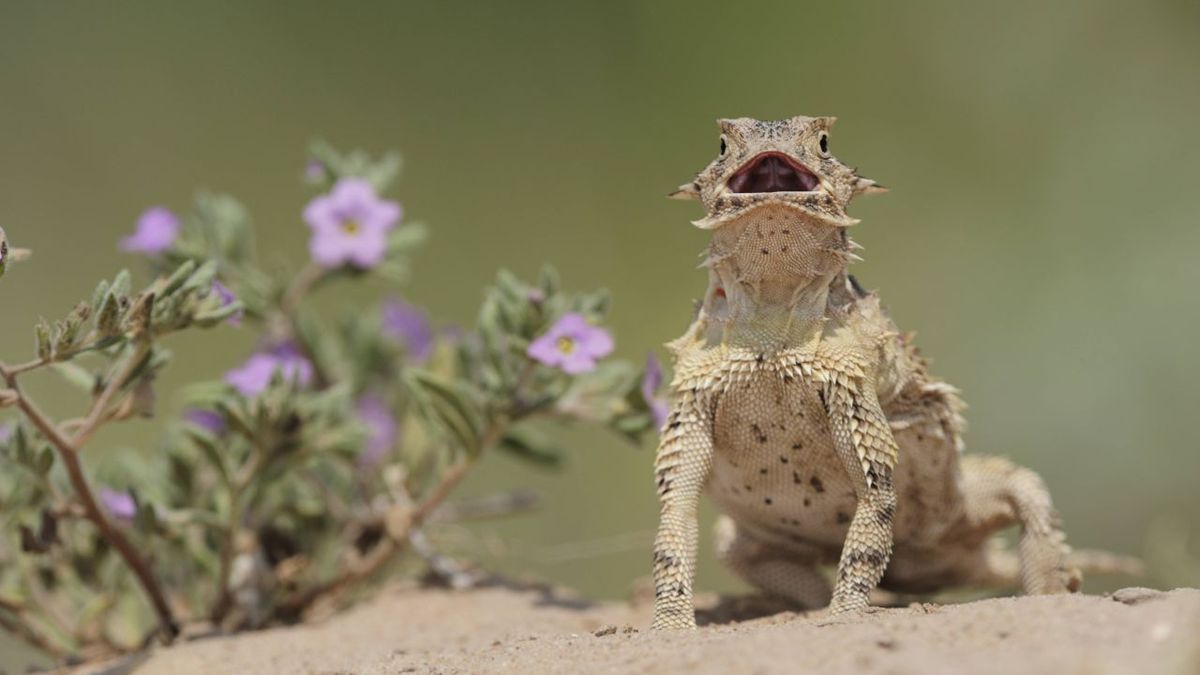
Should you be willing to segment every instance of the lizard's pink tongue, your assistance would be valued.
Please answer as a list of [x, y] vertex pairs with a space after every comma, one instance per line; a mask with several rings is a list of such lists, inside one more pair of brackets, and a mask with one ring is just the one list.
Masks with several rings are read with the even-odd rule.
[[812, 173], [794, 166], [779, 156], [773, 155], [765, 155], [756, 159], [737, 173], [728, 183], [729, 189], [736, 193], [764, 193], [786, 191], [811, 191], [817, 187], [819, 181]]

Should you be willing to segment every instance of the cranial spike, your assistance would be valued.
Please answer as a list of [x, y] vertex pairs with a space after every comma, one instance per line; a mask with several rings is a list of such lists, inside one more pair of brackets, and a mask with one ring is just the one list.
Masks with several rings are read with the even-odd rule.
[[847, 244], [848, 248], [852, 251], [859, 250], [865, 250], [865, 247], [852, 240], [847, 239]]
[[887, 193], [888, 189], [871, 179], [856, 175], [852, 186], [852, 196], [855, 197], [862, 195]]
[[675, 192], [669, 193], [667, 198], [683, 200], [698, 200], [700, 197], [698, 189], [694, 182], [682, 184]]

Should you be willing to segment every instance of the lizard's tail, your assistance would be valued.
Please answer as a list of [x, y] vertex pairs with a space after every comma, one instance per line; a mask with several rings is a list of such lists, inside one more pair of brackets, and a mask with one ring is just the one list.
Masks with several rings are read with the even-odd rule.
[[[1084, 575], [1098, 574], [1103, 575], [1125, 575], [1140, 577], [1145, 575], [1145, 567], [1141, 560], [1136, 557], [1099, 550], [1084, 549], [1068, 551], [1064, 562], [1064, 568], [1077, 570]], [[1022, 582], [1020, 561], [1015, 551], [1004, 548], [998, 543], [988, 554], [986, 568], [977, 580], [982, 586], [999, 588], [1020, 587]]]
[[1146, 572], [1144, 563], [1138, 558], [1131, 556], [1100, 550], [1083, 549], [1073, 551], [1067, 555], [1067, 565], [1076, 568], [1085, 574], [1115, 574], [1139, 577], [1144, 576]]

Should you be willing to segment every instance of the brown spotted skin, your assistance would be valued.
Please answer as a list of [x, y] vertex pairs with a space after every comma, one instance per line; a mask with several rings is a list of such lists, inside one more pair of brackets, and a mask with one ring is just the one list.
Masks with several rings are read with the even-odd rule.
[[[698, 502], [705, 491], [721, 511], [716, 540], [719, 558], [754, 585], [811, 609], [829, 604], [833, 613], [864, 611], [875, 587], [920, 594], [956, 585], [1020, 585], [1030, 594], [1076, 591], [1081, 575], [1074, 569], [1045, 486], [1033, 472], [999, 458], [960, 454], [963, 405], [954, 389], [931, 375], [907, 336], [901, 335], [874, 295], [865, 292], [845, 273], [857, 247], [848, 236], [847, 204], [854, 196], [883, 190], [828, 153], [831, 118], [799, 117], [772, 123], [746, 119], [720, 121], [724, 152], [673, 196], [699, 199], [708, 213], [696, 225], [714, 232], [706, 257], [710, 283], [696, 320], [683, 336], [669, 344], [675, 364], [671, 411], [655, 461], [662, 515], [655, 545], [656, 628], [693, 628], [692, 582], [696, 563]], [[745, 193], [731, 189], [765, 152], [811, 170], [820, 182], [812, 191]], [[1016, 555], [993, 546], [992, 535], [1014, 524], [1023, 527]], [[823, 570], [835, 565], [831, 584]]]

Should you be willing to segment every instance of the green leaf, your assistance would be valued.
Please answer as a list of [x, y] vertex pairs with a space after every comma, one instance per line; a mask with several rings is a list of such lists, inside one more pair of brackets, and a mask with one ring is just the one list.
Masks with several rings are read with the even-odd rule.
[[539, 286], [547, 298], [554, 296], [560, 291], [561, 285], [561, 281], [557, 271], [551, 264], [544, 264], [540, 272], [539, 279]]
[[421, 244], [428, 238], [429, 229], [424, 223], [412, 222], [394, 228], [388, 236], [388, 251], [394, 253], [400, 253], [407, 252]]
[[191, 276], [196, 268], [196, 263], [192, 260], [187, 260], [181, 264], [164, 283], [156, 295], [160, 298], [165, 298], [169, 296], [181, 287]]
[[95, 313], [99, 312], [108, 294], [109, 284], [106, 280], [101, 280], [97, 286], [92, 296], [91, 305]]
[[49, 360], [52, 352], [51, 329], [48, 323], [42, 318], [35, 326], [35, 334], [36, 350], [38, 358], [45, 360]]
[[105, 336], [112, 336], [121, 333], [120, 323], [121, 313], [120, 302], [117, 295], [110, 291], [107, 293], [97, 314], [96, 325], [97, 332]]
[[122, 269], [114, 278], [113, 282], [109, 290], [117, 296], [126, 296], [130, 295], [132, 287], [132, 281], [130, 273], [127, 269]]
[[193, 318], [195, 325], [205, 328], [209, 328], [217, 325], [223, 322], [240, 311], [244, 310], [243, 304], [239, 301], [235, 301], [228, 304], [212, 310], [197, 313]]
[[561, 468], [564, 457], [561, 449], [542, 436], [526, 429], [513, 429], [506, 434], [500, 444], [500, 448], [521, 459], [548, 469], [556, 469]]
[[208, 291], [216, 277], [218, 267], [216, 261], [210, 260], [201, 265], [186, 281], [179, 290], [184, 293], [188, 293], [201, 290]]
[[90, 394], [95, 392], [97, 381], [93, 373], [73, 362], [59, 362], [51, 365], [51, 369], [69, 383], [84, 392]]
[[198, 449], [219, 474], [224, 484], [229, 485], [230, 477], [224, 459], [220, 440], [208, 432], [190, 423], [184, 423], [183, 428], [183, 433]]
[[53, 465], [55, 458], [55, 453], [48, 445], [41, 448], [36, 457], [34, 468], [40, 475], [44, 475], [48, 474]]
[[405, 380], [419, 409], [446, 431], [457, 441], [461, 449], [472, 458], [480, 451], [481, 415], [467, 399], [467, 394], [454, 384], [446, 382], [429, 372], [414, 368], [406, 371]]

